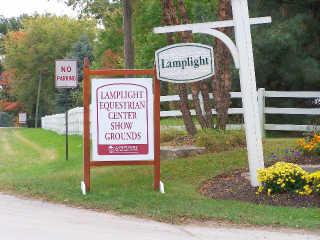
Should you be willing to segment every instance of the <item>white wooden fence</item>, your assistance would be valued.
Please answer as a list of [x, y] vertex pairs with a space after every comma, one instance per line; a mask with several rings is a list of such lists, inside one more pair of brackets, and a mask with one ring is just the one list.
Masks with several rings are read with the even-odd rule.
[[[265, 122], [265, 114], [285, 114], [292, 115], [290, 114], [315, 115], [320, 115], [320, 108], [285, 108], [265, 107], [265, 98], [308, 98], [312, 99], [320, 97], [320, 92], [300, 91], [302, 92], [272, 91], [266, 91], [261, 87], [258, 91], [258, 96], [259, 114], [262, 128], [261, 130], [264, 137], [265, 130], [299, 131], [313, 131], [315, 127], [320, 130], [320, 126], [306, 125], [298, 125], [290, 124], [290, 120], [288, 120], [288, 124], [269, 124]], [[83, 107], [78, 107], [68, 111], [68, 121], [69, 134], [75, 134], [82, 135], [83, 131]], [[58, 114], [42, 117], [42, 128], [45, 129], [54, 131], [60, 134], [65, 134], [65, 113], [61, 114]], [[182, 116], [181, 110], [174, 110], [170, 111], [160, 111], [160, 117], [177, 117]], [[178, 95], [174, 95], [170, 96], [160, 96], [160, 102], [166, 102], [179, 101], [180, 99]], [[227, 114], [243, 114], [243, 109], [241, 108], [230, 108]], [[241, 98], [241, 92], [231, 92], [231, 98]], [[242, 127], [242, 125], [237, 124], [227, 126], [231, 129], [238, 129]], [[201, 108], [204, 109], [203, 105], [202, 96], [200, 95]], [[196, 116], [195, 110], [191, 109], [191, 114]], [[189, 94], [187, 99], [192, 100], [192, 95]], [[212, 113], [216, 114], [215, 109], [212, 109]], [[213, 98], [212, 93], [209, 98]]]

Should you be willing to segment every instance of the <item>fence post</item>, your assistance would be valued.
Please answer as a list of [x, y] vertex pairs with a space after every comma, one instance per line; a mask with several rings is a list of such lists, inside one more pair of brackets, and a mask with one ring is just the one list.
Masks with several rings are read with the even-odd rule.
[[264, 137], [265, 137], [265, 132], [264, 128], [265, 120], [265, 115], [264, 111], [265, 105], [265, 89], [263, 88], [259, 88], [258, 91], [258, 104], [259, 116], [261, 128], [261, 136]]
[[199, 96], [198, 94], [199, 98], [200, 106], [202, 114], [205, 115], [205, 110], [204, 106], [203, 97], [201, 91], [199, 91]]

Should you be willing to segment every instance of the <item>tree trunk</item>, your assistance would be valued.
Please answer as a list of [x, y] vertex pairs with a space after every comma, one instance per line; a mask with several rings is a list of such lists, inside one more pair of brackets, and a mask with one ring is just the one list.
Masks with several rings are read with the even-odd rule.
[[132, 36], [133, 36], [132, 31], [132, 0], [123, 0], [123, 20], [124, 40], [124, 50], [125, 68], [128, 69], [133, 69], [134, 67], [134, 48]]
[[[197, 131], [197, 130], [192, 120], [192, 118], [188, 102], [187, 89], [186, 84], [178, 84], [179, 93], [180, 101], [180, 107], [182, 114], [182, 115], [187, 132], [191, 135], [195, 135]], [[162, 0], [163, 18], [164, 21], [166, 25], [175, 25], [179, 24], [173, 0]], [[175, 43], [175, 41], [173, 33], [168, 33], [167, 36], [169, 45]], [[183, 33], [179, 31], [178, 35], [180, 39], [183, 39]]]
[[[232, 76], [230, 67], [232, 63], [232, 59], [229, 51], [221, 40], [215, 39], [215, 75], [212, 79], [212, 83], [214, 100], [214, 104], [217, 114], [217, 123], [216, 128], [218, 129], [225, 130], [228, 118], [228, 110], [231, 103], [230, 97], [231, 83], [231, 78]], [[229, 0], [220, 0], [218, 12], [218, 20], [225, 20], [232, 17], [232, 13], [231, 5]], [[230, 37], [232, 37], [232, 28], [221, 28], [220, 31], [224, 33]]]
[[[200, 87], [201, 85], [205, 85], [208, 83], [206, 81], [202, 81], [201, 83], [197, 82], [191, 84], [191, 88], [193, 100], [193, 102], [196, 113], [197, 118], [202, 128], [203, 129], [213, 125], [210, 100], [205, 102], [206, 106], [206, 107], [210, 106], [210, 111], [206, 111], [206, 118], [203, 117], [204, 113], [203, 113], [200, 105], [199, 96], [200, 90], [204, 99], [209, 99], [209, 91], [202, 91]], [[183, 0], [177, 0], [179, 12], [181, 16], [183, 25], [184, 24], [189, 24], [190, 22], [187, 15], [187, 11]], [[191, 31], [187, 31], [182, 40], [184, 42], [194, 42], [194, 39]], [[212, 122], [211, 123], [206, 121], [208, 120]], [[203, 90], [204, 89], [206, 88], [203, 86]], [[209, 114], [210, 116], [207, 115]]]
[[205, 119], [206, 117], [207, 128], [213, 128], [214, 126], [213, 122], [212, 109], [212, 105], [210, 101], [209, 92], [209, 90], [208, 81], [201, 81], [200, 83], [200, 87], [203, 99], [205, 114], [206, 112]]
[[197, 132], [197, 130], [194, 123], [193, 123], [188, 102], [189, 101], [182, 101], [182, 99], [184, 99], [188, 100], [188, 96], [186, 84], [178, 84], [179, 93], [180, 101], [180, 107], [184, 121], [185, 126], [188, 133], [190, 135], [194, 136]]

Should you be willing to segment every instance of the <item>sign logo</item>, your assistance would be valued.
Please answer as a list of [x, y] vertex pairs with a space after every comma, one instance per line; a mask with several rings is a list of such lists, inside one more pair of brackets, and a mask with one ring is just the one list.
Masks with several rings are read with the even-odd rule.
[[210, 77], [214, 75], [214, 66], [213, 49], [211, 46], [195, 43], [182, 43], [178, 44], [170, 45], [160, 49], [155, 52], [155, 59], [157, 71], [157, 79], [165, 81], [179, 83], [193, 82], [202, 80]]
[[92, 134], [94, 160], [140, 160], [153, 159], [153, 106], [152, 79], [131, 79], [93, 79], [92, 84], [92, 106], [94, 111], [93, 128]]
[[78, 80], [77, 71], [78, 73], [77, 66], [77, 60], [56, 60], [55, 63], [55, 84], [56, 88], [76, 88], [78, 84]]
[[25, 112], [20, 112], [18, 116], [19, 118], [19, 123], [21, 124], [22, 123], [26, 123], [27, 121], [27, 113]]

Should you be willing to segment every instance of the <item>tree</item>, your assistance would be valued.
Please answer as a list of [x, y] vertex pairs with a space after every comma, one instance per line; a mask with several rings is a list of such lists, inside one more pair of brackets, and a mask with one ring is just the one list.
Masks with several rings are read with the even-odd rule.
[[72, 45], [76, 42], [83, 33], [86, 33], [91, 42], [95, 37], [95, 22], [86, 20], [77, 20], [71, 19], [65, 16], [61, 17], [47, 15], [25, 20], [22, 23], [24, 31], [18, 32], [9, 32], [4, 42], [5, 48], [5, 60], [4, 65], [6, 70], [15, 70], [15, 75], [11, 85], [11, 93], [19, 102], [23, 102], [28, 115], [34, 115], [35, 110], [40, 71], [43, 79], [40, 100], [40, 105], [44, 106], [41, 112], [46, 113], [54, 112], [54, 95], [55, 91], [54, 84], [54, 68], [55, 60], [64, 58], [71, 49]]
[[319, 27], [320, 23], [320, 0], [314, 0], [300, 1], [296, 0], [286, 1], [271, 0], [269, 1], [263, 1], [259, 4], [254, 1], [249, 1], [253, 15], [262, 16], [271, 15], [273, 23], [266, 27], [253, 28], [253, 42], [255, 59], [257, 82], [258, 87], [263, 87], [269, 90], [313, 90], [320, 89], [320, 51], [319, 47], [320, 43], [320, 31]]
[[[192, 83], [190, 85], [193, 99], [193, 103], [196, 113], [197, 118], [202, 128], [203, 129], [208, 128], [212, 128], [213, 126], [212, 111], [211, 112], [212, 107], [210, 103], [209, 94], [208, 82], [204, 80], [204, 81]], [[189, 24], [190, 22], [187, 15], [187, 11], [184, 3], [183, 0], [177, 0], [179, 12], [181, 16], [182, 22], [184, 24]], [[184, 37], [184, 41], [187, 42], [194, 42], [194, 38], [191, 32], [186, 32]], [[204, 103], [204, 109], [205, 113], [202, 112], [202, 110], [200, 104], [199, 94], [200, 92], [203, 97]], [[204, 118], [204, 114], [206, 115], [206, 118]]]
[[[230, 97], [232, 74], [231, 69], [232, 61], [231, 54], [222, 41], [215, 39], [215, 74], [212, 78], [212, 84], [214, 100], [214, 104], [217, 114], [217, 121], [216, 128], [218, 129], [225, 130], [228, 118], [228, 110], [231, 103]], [[231, 5], [229, 0], [220, 0], [218, 10], [218, 20], [225, 20], [232, 19], [232, 12]], [[232, 36], [232, 28], [224, 28], [218, 29], [224, 33], [231, 38]]]
[[[186, 84], [182, 83], [178, 84], [178, 85], [180, 101], [180, 107], [182, 114], [182, 115], [187, 132], [191, 135], [195, 135], [197, 131], [197, 130], [192, 120], [192, 119], [188, 102], [188, 97], [187, 88]], [[162, 0], [163, 18], [166, 25], [174, 25], [179, 24], [173, 0]], [[175, 43], [175, 41], [173, 33], [167, 33], [168, 43], [170, 45]], [[183, 39], [183, 34], [179, 31], [178, 35], [181, 40]]]
[[[320, 31], [319, 27], [320, 23], [320, 0], [312, 0], [300, 1], [296, 0], [284, 1], [275, 0], [265, 1], [259, 1], [249, 0], [249, 5], [252, 17], [259, 16], [272, 16], [272, 23], [264, 27], [252, 26], [253, 46], [256, 72], [257, 86], [265, 88], [266, 90], [287, 91], [320, 91]], [[311, 101], [306, 99], [286, 99], [284, 98], [282, 102], [277, 99], [268, 99], [267, 105], [278, 107], [313, 107]], [[291, 120], [297, 124], [311, 124], [313, 116], [308, 117], [304, 115], [292, 115]], [[288, 122], [287, 116], [282, 115], [267, 115], [267, 122], [272, 123], [277, 123]]]
[[77, 72], [78, 80], [78, 87], [74, 89], [57, 89], [55, 96], [56, 108], [56, 113], [64, 112], [66, 103], [70, 107], [82, 106], [83, 104], [82, 84], [83, 80], [83, 62], [84, 58], [88, 57], [90, 63], [94, 61], [93, 52], [93, 48], [87, 35], [83, 34], [79, 39], [72, 47], [71, 52], [65, 56], [65, 59], [73, 59], [77, 60], [77, 64], [78, 74]]
[[0, 127], [9, 127], [13, 126], [13, 116], [5, 112], [1, 112], [0, 110]]

